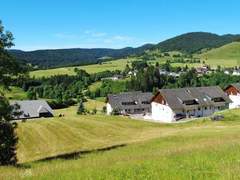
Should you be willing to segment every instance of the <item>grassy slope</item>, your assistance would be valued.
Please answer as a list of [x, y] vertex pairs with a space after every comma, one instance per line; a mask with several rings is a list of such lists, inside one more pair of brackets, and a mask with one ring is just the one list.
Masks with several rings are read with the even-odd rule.
[[21, 88], [15, 87], [11, 87], [11, 90], [10, 91], [6, 90], [2, 90], [2, 88], [0, 88], [0, 91], [3, 91], [4, 95], [11, 100], [22, 100], [27, 99], [27, 93], [22, 90]]
[[104, 106], [105, 106], [105, 102], [104, 101], [96, 100], [88, 99], [88, 101], [84, 103], [86, 109], [90, 111], [91, 111], [96, 108], [98, 112], [101, 112]]
[[[104, 71], [109, 70], [111, 71], [116, 70], [124, 70], [124, 69], [129, 62], [129, 65], [131, 61], [134, 61], [134, 59], [119, 59], [121, 60], [111, 61], [107, 62], [101, 65], [96, 64], [92, 65], [82, 66], [77, 66], [77, 68], [83, 69], [87, 71], [89, 73], [95, 73]], [[71, 75], [75, 75], [74, 70], [75, 67], [67, 67], [63, 68], [60, 68], [43, 70], [39, 70], [30, 72], [30, 76], [33, 77], [39, 78], [44, 76], [47, 77], [53, 76], [56, 75], [65, 75], [63, 74]], [[154, 65], [158, 62], [161, 64], [165, 63], [168, 58], [162, 57], [164, 58], [157, 58], [156, 60], [148, 61], [148, 63]], [[178, 63], [173, 63], [172, 65], [176, 67], [177, 66], [186, 66], [186, 64]], [[188, 64], [188, 67], [197, 67], [202, 65], [200, 64], [195, 64], [197, 63], [193, 64]]]
[[214, 49], [202, 54], [202, 55], [199, 56], [203, 59], [206, 59], [206, 63], [211, 65], [214, 66], [219, 65], [227, 67], [239, 66], [240, 64], [240, 42], [235, 42], [226, 45], [219, 48]]
[[102, 83], [101, 81], [97, 82], [96, 82], [91, 85], [88, 87], [90, 91], [94, 91], [99, 88], [101, 87]]
[[46, 120], [34, 121], [19, 124], [18, 135], [19, 133], [20, 141], [18, 152], [18, 156], [21, 162], [26, 162], [58, 154], [83, 150], [90, 150], [115, 145], [126, 144], [127, 146], [104, 152], [98, 152], [87, 154], [67, 160], [61, 159], [49, 161], [26, 164], [19, 168], [3, 167], [0, 168], [0, 179], [18, 179], [23, 177], [31, 179], [72, 179], [163, 179], [235, 179], [240, 178], [238, 172], [240, 169], [239, 159], [240, 143], [239, 139], [240, 123], [240, 110], [229, 111], [225, 112], [225, 121], [219, 122], [212, 122], [206, 119], [180, 124], [165, 125], [131, 120], [127, 118], [103, 116], [102, 115], [92, 116], [76, 116], [74, 108], [64, 110], [65, 118], [56, 118], [50, 121]]
[[[76, 67], [79, 68], [85, 70], [89, 73], [94, 73], [101, 72], [107, 70], [113, 71], [114, 70], [123, 70], [128, 62], [130, 62], [134, 59], [120, 59], [118, 60], [106, 62], [101, 65], [97, 64], [84, 66], [80, 66]], [[74, 69], [75, 67], [68, 67], [64, 68], [58, 68], [54, 69], [42, 70], [34, 71], [30, 73], [30, 76], [35, 76], [36, 78], [46, 76], [44, 77], [49, 77], [49, 76], [66, 74], [70, 75], [74, 75]]]
[[[214, 49], [200, 55], [196, 55], [198, 56], [208, 64], [209, 64], [214, 67], [217, 67], [217, 65], [225, 66], [226, 67], [230, 67], [239, 66], [240, 64], [240, 42], [235, 42], [226, 45], [219, 48]], [[96, 65], [81, 66], [77, 67], [83, 69], [90, 73], [101, 72], [101, 71], [110, 70], [122, 70], [125, 68], [126, 64], [132, 61], [134, 61], [134, 59], [119, 59], [121, 60], [111, 61], [107, 62], [101, 65], [95, 64]], [[74, 75], [74, 68], [76, 67], [68, 67], [64, 68], [60, 68], [45, 70], [34, 71], [30, 73], [31, 76], [40, 77], [44, 77], [42, 76], [48, 77], [53, 75], [66, 74], [70, 75]], [[162, 57], [164, 58], [157, 58], [156, 60], [150, 61], [148, 62], [154, 65], [156, 62], [163, 63], [167, 61], [165, 60], [170, 59], [167, 57]], [[195, 67], [200, 66], [203, 64], [188, 64], [189, 67]], [[176, 63], [173, 64], [173, 66], [186, 66], [186, 64]]]

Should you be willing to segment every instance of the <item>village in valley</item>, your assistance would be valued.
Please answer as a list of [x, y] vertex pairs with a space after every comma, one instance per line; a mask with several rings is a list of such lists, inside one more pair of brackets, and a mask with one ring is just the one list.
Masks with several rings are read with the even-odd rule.
[[[238, 19], [239, 3], [219, 1], [218, 4], [205, 0], [197, 2], [171, 0], [167, 1], [122, 1], [116, 2], [104, 1], [49, 1], [44, 0], [37, 2], [14, 1], [1, 3], [0, 30], [0, 180], [37, 179], [63, 180], [74, 179], [115, 180], [132, 179], [136, 180], [155, 179], [171, 180], [240, 179], [240, 134], [240, 37]], [[231, 11], [228, 17], [221, 12]]]
[[[91, 112], [84, 108], [84, 101], [93, 101], [98, 102], [96, 92], [86, 92], [86, 90], [80, 93], [84, 99], [78, 108], [80, 108], [80, 114], [95, 114], [99, 111], [103, 114], [114, 116], [126, 116], [134, 119], [145, 120], [155, 122], [169, 123], [182, 121], [197, 120], [196, 118], [206, 117], [214, 115], [214, 113], [228, 109], [240, 108], [240, 83], [235, 83], [229, 84], [222, 88], [216, 85], [215, 86], [193, 87], [176, 88], [168, 89], [170, 88], [157, 89], [153, 92], [144, 92], [137, 88], [138, 91], [130, 90], [118, 91], [118, 93], [113, 94], [111, 88], [109, 92], [105, 92], [105, 96], [99, 97], [104, 99], [101, 110], [94, 108]], [[20, 113], [13, 117], [14, 120], [24, 120], [40, 118], [50, 118], [54, 116], [53, 109], [57, 109], [52, 105], [49, 106], [48, 101], [42, 100], [25, 100], [11, 101], [12, 106], [19, 105], [19, 111]], [[216, 73], [221, 73], [226, 75], [235, 77], [239, 76], [237, 67], [233, 68], [222, 69], [218, 67], [220, 69], [211, 69], [209, 65], [205, 65], [191, 69], [179, 67], [178, 71], [171, 71], [171, 64], [167, 62], [160, 67], [157, 62], [155, 70], [159, 76], [164, 76], [178, 79], [189, 71], [193, 71], [198, 78], [207, 75], [212, 76]], [[110, 73], [102, 73], [105, 74], [103, 78], [99, 78], [101, 83], [115, 83], [124, 82], [136, 77], [138, 73], [138, 69], [133, 65], [135, 68], [132, 69], [127, 65], [123, 71], [118, 71]], [[145, 70], [149, 66], [139, 61], [134, 61], [140, 65], [142, 65]], [[37, 90], [30, 95], [35, 99], [39, 96]], [[55, 114], [55, 116], [61, 117], [65, 115], [61, 113], [59, 114]], [[75, 69], [76, 73], [81, 72], [81, 70]]]

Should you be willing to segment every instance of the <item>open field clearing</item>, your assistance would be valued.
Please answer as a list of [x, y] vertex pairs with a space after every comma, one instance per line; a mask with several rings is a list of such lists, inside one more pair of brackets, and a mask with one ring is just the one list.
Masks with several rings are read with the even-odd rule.
[[129, 58], [127, 59], [121, 59], [113, 61], [104, 62], [102, 65], [96, 64], [84, 66], [69, 67], [59, 68], [54, 69], [42, 70], [34, 71], [30, 72], [30, 76], [33, 77], [39, 78], [40, 77], [48, 77], [56, 75], [65, 75], [63, 74], [71, 75], [75, 75], [74, 68], [77, 68], [85, 70], [89, 73], [92, 74], [92, 73], [96, 73], [108, 70], [110, 71], [119, 70], [123, 70], [125, 67], [127, 63], [129, 63], [135, 59], [131, 59]]
[[[21, 164], [19, 167], [0, 167], [0, 179], [18, 179], [22, 178], [31, 179], [133, 179], [240, 179], [238, 172], [240, 169], [240, 137], [239, 133], [240, 129], [240, 110], [225, 111], [225, 120], [218, 122], [213, 122], [207, 119], [202, 119], [186, 123], [176, 124], [162, 124], [145, 122], [132, 120], [128, 118], [102, 115], [95, 115], [79, 116], [75, 115], [76, 111], [76, 107], [56, 111], [56, 115], [61, 112], [65, 114], [65, 118], [60, 118], [56, 117], [49, 120], [30, 121], [25, 123], [19, 123], [18, 132], [19, 138], [18, 157]], [[49, 160], [32, 162], [32, 161], [50, 158], [56, 156], [56, 160]]]
[[[94, 73], [102, 72], [107, 70], [112, 71], [117, 70], [121, 70], [122, 72], [128, 63], [130, 65], [133, 60], [134, 62], [134, 59], [121, 59], [119, 60], [106, 62], [101, 65], [97, 64], [84, 66], [68, 67], [51, 69], [43, 70], [39, 70], [30, 72], [30, 76], [33, 77], [37, 78], [54, 76], [55, 75], [75, 75], [74, 68], [77, 68], [85, 70], [89, 73], [91, 74]], [[177, 66], [184, 67], [187, 65], [189, 66], [187, 67], [197, 67], [202, 65], [200, 64], [194, 64], [176, 63], [172, 63], [173, 66]], [[165, 58], [158, 58], [158, 59], [150, 61], [149, 62], [148, 60], [149, 64], [155, 65], [158, 61], [158, 63], [163, 64], [165, 63], [167, 59]]]
[[100, 101], [96, 100], [88, 99], [87, 102], [84, 103], [86, 109], [90, 111], [93, 111], [91, 110], [95, 109], [99, 112], [101, 112], [104, 106], [105, 106], [105, 102], [104, 101]]
[[10, 87], [11, 90], [4, 90], [1, 88], [0, 87], [0, 91], [2, 91], [7, 98], [11, 100], [11, 99], [16, 100], [22, 100], [27, 99], [27, 93], [23, 91], [24, 90], [18, 87]]

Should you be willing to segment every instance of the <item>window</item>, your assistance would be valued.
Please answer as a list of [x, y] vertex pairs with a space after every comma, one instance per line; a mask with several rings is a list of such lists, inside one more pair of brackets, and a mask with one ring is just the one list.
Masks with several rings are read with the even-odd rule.
[[134, 109], [134, 112], [142, 112], [142, 109]]
[[150, 104], [150, 102], [148, 101], [142, 101], [142, 104]]
[[134, 102], [122, 102], [122, 105], [136, 105], [138, 103]]
[[194, 105], [199, 103], [194, 99], [195, 100], [189, 100], [182, 102], [186, 105]]
[[222, 97], [219, 97], [211, 99], [215, 102], [224, 102], [224, 99]]

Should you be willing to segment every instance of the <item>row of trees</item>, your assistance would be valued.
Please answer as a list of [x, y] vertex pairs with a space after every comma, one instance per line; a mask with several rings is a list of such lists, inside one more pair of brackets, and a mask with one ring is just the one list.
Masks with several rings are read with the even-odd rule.
[[180, 77], [175, 77], [167, 75], [163, 75], [159, 73], [159, 68], [155, 66], [149, 66], [149, 67], [142, 69], [138, 71], [136, 76], [132, 76], [130, 81], [126, 82], [127, 83], [126, 88], [130, 90], [137, 90], [153, 92], [157, 89], [166, 88], [176, 88], [191, 87], [210, 86], [217, 85], [223, 88], [232, 83], [240, 82], [240, 78], [237, 76], [233, 76], [225, 74], [224, 73], [221, 69], [218, 69], [215, 73], [203, 75], [204, 76], [198, 76], [195, 70], [196, 69], [186, 69], [186, 71], [185, 72], [180, 74]]
[[77, 99], [81, 99], [85, 102], [84, 95], [91, 95], [88, 89], [89, 85], [95, 82], [99, 81], [103, 78], [110, 77], [116, 74], [120, 74], [120, 71], [105, 71], [93, 74], [89, 74], [85, 71], [77, 68], [74, 70], [76, 74], [75, 76], [62, 75], [54, 76], [49, 78], [33, 79], [25, 79], [22, 84], [20, 83], [14, 85], [22, 87], [24, 91], [26, 91], [29, 99], [36, 99], [40, 98], [51, 99], [50, 104], [53, 108], [61, 108], [69, 106], [74, 104], [78, 102]]

